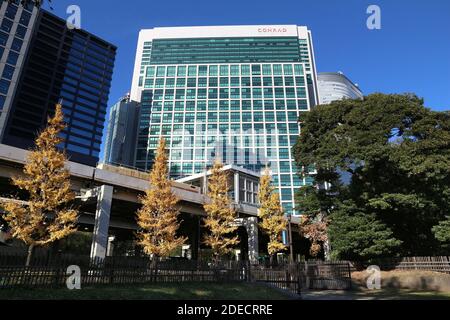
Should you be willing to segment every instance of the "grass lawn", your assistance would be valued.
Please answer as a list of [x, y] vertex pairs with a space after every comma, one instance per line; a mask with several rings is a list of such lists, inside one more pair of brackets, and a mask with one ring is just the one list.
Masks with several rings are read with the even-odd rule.
[[308, 300], [450, 300], [450, 292], [428, 291], [422, 291], [403, 289], [394, 289], [386, 288], [388, 289], [374, 290], [362, 290], [358, 289], [349, 291], [311, 291], [305, 292], [302, 296], [303, 299]]
[[97, 299], [144, 300], [160, 299], [167, 300], [181, 300], [185, 299], [204, 300], [224, 299], [239, 300], [271, 300], [290, 299], [288, 295], [265, 286], [246, 283], [230, 284], [208, 283], [167, 283], [165, 284], [143, 284], [116, 286], [83, 287], [79, 290], [57, 289], [16, 289], [0, 290], [0, 300], [14, 300], [21, 299], [32, 300], [36, 299], [51, 300], [93, 300]]

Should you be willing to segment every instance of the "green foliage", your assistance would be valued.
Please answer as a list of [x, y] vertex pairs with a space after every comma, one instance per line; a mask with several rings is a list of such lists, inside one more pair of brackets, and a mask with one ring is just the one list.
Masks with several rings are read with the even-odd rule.
[[395, 238], [391, 230], [383, 223], [377, 219], [375, 214], [369, 214], [366, 212], [351, 210], [346, 210], [350, 208], [343, 208], [333, 213], [330, 225], [328, 231], [333, 250], [330, 257], [337, 259], [348, 259], [356, 261], [367, 260], [381, 256], [392, 256], [401, 245], [401, 241]]
[[[301, 116], [302, 131], [299, 139], [293, 150], [298, 165], [306, 167], [314, 165], [317, 171], [316, 181], [320, 184], [332, 183], [331, 190], [302, 188], [297, 197], [300, 209], [308, 215], [318, 212], [324, 212], [331, 217], [330, 233], [334, 232], [334, 237], [330, 237], [332, 250], [342, 258], [352, 255], [346, 243], [350, 225], [355, 232], [372, 230], [372, 237], [378, 237], [382, 227], [391, 232], [383, 235], [385, 240], [376, 245], [377, 250], [365, 248], [369, 242], [357, 240], [353, 249], [361, 256], [385, 255], [401, 241], [397, 253], [403, 255], [431, 255], [443, 253], [444, 249], [434, 236], [432, 230], [450, 211], [450, 113], [434, 112], [424, 107], [422, 100], [412, 94], [394, 95], [373, 94], [362, 100], [352, 100], [336, 101], [329, 105], [319, 106]], [[348, 209], [354, 206], [359, 211], [358, 215]], [[342, 222], [338, 222], [337, 216], [344, 217]]]
[[450, 216], [445, 220], [440, 222], [437, 226], [433, 227], [432, 231], [433, 231], [436, 238], [437, 239], [442, 242], [450, 245]]

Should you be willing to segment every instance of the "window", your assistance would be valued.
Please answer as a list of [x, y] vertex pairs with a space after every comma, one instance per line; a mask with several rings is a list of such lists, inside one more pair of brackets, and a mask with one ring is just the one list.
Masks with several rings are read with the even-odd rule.
[[25, 37], [27, 30], [27, 28], [21, 25], [17, 25], [16, 34], [16, 36], [22, 39]]
[[8, 91], [10, 83], [8, 80], [2, 79], [0, 81], [0, 93], [4, 94], [6, 95]]
[[11, 66], [7, 65], [5, 65], [3, 72], [2, 77], [7, 79], [10, 80], [12, 79], [14, 72], [15, 68]]
[[2, 29], [0, 30], [3, 30], [7, 32], [10, 32], [12, 27], [13, 23], [11, 20], [4, 18], [0, 28]]

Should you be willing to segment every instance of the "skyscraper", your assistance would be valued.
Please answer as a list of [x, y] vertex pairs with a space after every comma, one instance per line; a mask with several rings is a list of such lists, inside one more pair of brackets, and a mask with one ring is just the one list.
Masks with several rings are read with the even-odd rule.
[[137, 102], [131, 101], [129, 95], [125, 95], [121, 100], [111, 107], [109, 118], [107, 125], [107, 134], [105, 142], [105, 151], [104, 162], [107, 163], [117, 165], [122, 165], [132, 167], [134, 164], [134, 155], [136, 148], [137, 127], [139, 119], [139, 106]]
[[300, 112], [306, 112], [318, 102], [316, 73], [311, 33], [307, 28], [293, 25], [278, 25], [274, 26], [225, 26], [157, 28], [140, 31], [131, 94], [131, 99], [141, 102], [141, 111], [135, 160], [135, 166], [142, 169], [149, 169], [153, 162], [159, 138], [163, 136], [168, 140], [171, 178], [180, 178], [201, 172], [218, 156], [225, 163], [233, 164], [258, 172], [267, 165], [271, 167], [274, 183], [279, 189], [283, 206], [290, 214], [294, 204], [294, 193], [299, 187], [312, 181], [299, 178], [291, 150], [299, 134], [298, 116]]
[[341, 72], [334, 73], [330, 72], [325, 73], [318, 73], [318, 84], [319, 88], [320, 104], [328, 104], [332, 102], [332, 101], [341, 100], [345, 98], [350, 99], [363, 99], [363, 94], [359, 87], [355, 84], [349, 79]]
[[63, 134], [66, 139], [65, 146], [71, 160], [94, 166], [98, 161], [109, 92], [115, 57], [116, 47], [101, 39], [83, 30], [69, 29], [64, 20], [44, 10], [39, 10], [33, 7], [25, 8], [14, 3], [2, 2], [0, 13], [0, 73], [2, 77], [0, 81], [0, 142], [22, 148], [28, 148], [33, 146], [36, 134], [45, 124], [48, 116], [52, 114], [56, 103], [62, 101], [65, 120], [68, 126]]

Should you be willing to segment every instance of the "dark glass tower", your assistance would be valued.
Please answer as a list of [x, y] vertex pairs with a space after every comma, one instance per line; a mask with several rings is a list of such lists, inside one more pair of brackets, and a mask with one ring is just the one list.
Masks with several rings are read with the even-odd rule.
[[[66, 141], [64, 146], [69, 154], [70, 160], [94, 166], [98, 161], [116, 50], [115, 46], [83, 30], [69, 29], [64, 20], [44, 10], [34, 10], [25, 37], [28, 41], [18, 54], [20, 64], [14, 74], [17, 80], [11, 82], [4, 99], [3, 111], [0, 121], [0, 137], [2, 143], [22, 148], [28, 148], [33, 145], [36, 134], [45, 124], [48, 116], [52, 114], [56, 103], [62, 101], [67, 128], [64, 134]], [[18, 13], [24, 9], [13, 4], [4, 3], [0, 12], [2, 22], [11, 20], [15, 25], [20, 19]], [[4, 49], [3, 57], [12, 52], [12, 47], [8, 46], [12, 38], [18, 38], [10, 34]], [[2, 9], [17, 8], [16, 15], [7, 16]], [[1, 59], [0, 72], [9, 68], [8, 60]], [[12, 28], [10, 33], [16, 30]]]

